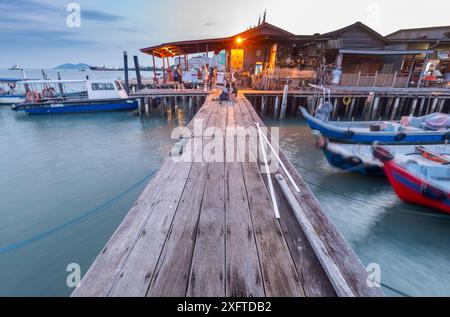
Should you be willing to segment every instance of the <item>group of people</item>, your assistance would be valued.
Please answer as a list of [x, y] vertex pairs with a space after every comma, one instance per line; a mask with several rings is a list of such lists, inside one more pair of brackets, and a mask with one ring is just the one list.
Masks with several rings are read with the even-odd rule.
[[218, 76], [218, 68], [216, 67], [209, 67], [209, 64], [204, 64], [201, 70], [201, 76], [203, 80], [204, 86], [204, 92], [209, 91], [215, 89], [216, 89], [216, 87]]
[[[219, 97], [219, 101], [224, 101], [235, 100], [238, 94], [239, 78], [239, 73], [232, 73], [226, 75], [224, 79], [224, 88]], [[209, 64], [204, 64], [198, 72], [198, 77], [203, 79], [204, 92], [215, 90], [217, 86], [218, 76], [218, 67], [210, 67]], [[184, 82], [183, 77], [183, 71], [182, 66], [178, 64], [175, 71], [174, 76], [174, 80], [176, 83], [176, 90], [185, 90]]]
[[219, 97], [219, 101], [230, 101], [230, 100], [234, 102], [236, 100], [238, 93], [238, 74], [236, 73], [229, 75], [225, 76], [225, 79], [224, 84], [225, 88], [221, 93]]

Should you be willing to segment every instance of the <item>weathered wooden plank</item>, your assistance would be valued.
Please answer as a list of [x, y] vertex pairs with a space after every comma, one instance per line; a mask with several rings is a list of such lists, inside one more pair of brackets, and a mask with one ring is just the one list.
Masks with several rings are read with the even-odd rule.
[[136, 241], [129, 255], [119, 268], [116, 274], [117, 279], [108, 295], [115, 296], [138, 296], [142, 297], [146, 295], [150, 282], [170, 228], [179, 202], [191, 169], [192, 163], [177, 163], [175, 172], [169, 180], [164, 185], [165, 187], [161, 193], [160, 197], [152, 206], [152, 212], [147, 222]]
[[168, 234], [167, 241], [164, 247], [151, 282], [147, 296], [176, 297], [181, 297], [186, 295], [191, 262], [196, 238], [196, 234], [202, 200], [206, 179], [207, 165], [199, 163], [194, 163], [176, 213], [173, 224]]
[[280, 225], [292, 256], [295, 265], [304, 291], [307, 297], [330, 297], [337, 296], [323, 268], [317, 258], [308, 241], [291, 208], [288, 204], [280, 188], [275, 182], [275, 193], [279, 203], [280, 213]]
[[225, 181], [226, 187], [225, 193], [226, 197], [225, 203], [226, 207], [226, 296], [235, 297], [260, 297], [264, 296], [264, 291], [256, 244], [253, 230], [253, 226], [249, 209], [246, 191], [240, 163], [226, 163], [226, 177]]
[[213, 297], [221, 297], [225, 296], [225, 188], [224, 175], [225, 177], [224, 163], [209, 163], [208, 168], [207, 177], [198, 227], [196, 241], [188, 286], [187, 297], [200, 297], [204, 296]]
[[265, 291], [267, 296], [272, 297], [284, 297], [288, 296], [297, 297], [305, 297], [300, 280], [284, 237], [278, 222], [274, 216], [273, 210], [265, 184], [260, 173], [259, 166], [255, 163], [243, 163], [242, 165], [250, 209], [258, 248], [263, 277]]
[[304, 213], [302, 208], [282, 175], [278, 174], [276, 178], [284, 194], [296, 216], [296, 217], [302, 228], [316, 255], [323, 267], [337, 294], [342, 297], [353, 297], [355, 296], [342, 274], [319, 237], [315, 229], [313, 228], [311, 223]]
[[[323, 209], [315, 196], [300, 176], [298, 172], [286, 157], [286, 155], [280, 150], [280, 156], [294, 180], [300, 188], [301, 192], [297, 193], [291, 188], [304, 211], [314, 228], [318, 233], [320, 238], [329, 252], [334, 261], [346, 279], [347, 282], [356, 296], [383, 296], [383, 292], [380, 289], [367, 287], [367, 280], [368, 274], [365, 270], [360, 260], [356, 255], [331, 221]], [[263, 123], [257, 114], [250, 105], [248, 108], [255, 121]]]
[[151, 204], [157, 199], [162, 188], [156, 184], [165, 182], [171, 175], [176, 164], [170, 159], [164, 162], [159, 171], [146, 188], [104, 248], [83, 278], [80, 288], [76, 288], [72, 295], [75, 297], [82, 297], [105, 296], [107, 291], [111, 284], [113, 274], [124, 257], [131, 248], [138, 235], [139, 230], [149, 217]]
[[[140, 230], [147, 221], [150, 215], [150, 206], [157, 200], [162, 189], [161, 184], [165, 184], [170, 177], [175, 168], [175, 164], [172, 159], [167, 159], [162, 165], [158, 172], [145, 189], [135, 204], [92, 265], [84, 277], [80, 287], [73, 292], [72, 296], [76, 297], [81, 296], [106, 296], [111, 286], [114, 282], [114, 273], [124, 258], [130, 251], [140, 233]], [[208, 101], [195, 117], [195, 118], [204, 122], [208, 122], [211, 114], [211, 108]], [[193, 125], [189, 125], [190, 130], [193, 132]]]

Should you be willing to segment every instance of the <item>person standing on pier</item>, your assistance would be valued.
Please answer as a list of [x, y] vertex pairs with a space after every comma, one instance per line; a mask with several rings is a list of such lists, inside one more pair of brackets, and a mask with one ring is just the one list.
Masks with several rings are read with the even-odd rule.
[[213, 67], [211, 68], [210, 77], [210, 90], [212, 90], [216, 88], [217, 78], [218, 74], [217, 69], [217, 67]]
[[182, 68], [180, 64], [179, 63], [176, 70], [177, 80], [177, 90], [184, 90], [183, 74]]
[[209, 79], [209, 64], [205, 64], [207, 65], [203, 65], [202, 70], [203, 79], [204, 87], [204, 91], [206, 92], [208, 91]]

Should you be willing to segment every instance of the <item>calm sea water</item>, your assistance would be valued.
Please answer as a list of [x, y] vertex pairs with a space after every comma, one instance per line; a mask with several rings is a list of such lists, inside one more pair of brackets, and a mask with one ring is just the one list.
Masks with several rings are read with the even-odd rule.
[[[168, 119], [156, 113], [147, 121], [128, 113], [119, 113], [30, 117], [10, 111], [7, 107], [0, 107], [0, 248], [28, 239], [86, 213], [103, 204], [157, 169], [170, 151], [170, 133], [173, 127], [190, 120], [180, 110], [179, 117]], [[268, 125], [281, 125], [281, 145], [317, 196], [327, 212], [365, 264], [378, 263], [382, 269], [382, 282], [389, 287], [413, 296], [450, 295], [450, 217], [400, 202], [384, 179], [373, 179], [350, 174], [343, 174], [329, 166], [321, 153], [314, 148], [314, 140], [303, 120], [293, 118], [281, 123], [267, 120]], [[79, 263], [83, 271], [87, 270], [144, 188], [144, 184], [82, 222], [19, 249], [0, 255], [0, 296], [68, 296], [72, 291], [66, 287], [66, 266], [71, 263]], [[385, 288], [386, 295], [398, 296], [398, 293]]]

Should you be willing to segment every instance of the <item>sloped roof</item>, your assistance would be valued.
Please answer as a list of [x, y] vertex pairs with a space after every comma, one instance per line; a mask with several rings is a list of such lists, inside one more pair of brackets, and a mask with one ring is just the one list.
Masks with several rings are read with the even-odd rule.
[[402, 29], [386, 36], [390, 40], [396, 42], [403, 42], [401, 41], [410, 42], [432, 42], [441, 41], [450, 42], [450, 26], [439, 26], [435, 27], [416, 28], [406, 29]]
[[193, 40], [165, 43], [158, 45], [141, 49], [142, 52], [159, 57], [171, 57], [184, 54], [192, 54], [201, 53], [207, 51], [220, 51], [235, 41], [235, 39], [239, 37], [247, 40], [265, 38], [290, 37], [297, 37], [292, 33], [287, 31], [264, 21], [261, 25], [232, 36], [228, 37], [208, 39], [198, 40]]
[[356, 27], [361, 29], [366, 32], [370, 34], [381, 41], [387, 44], [389, 44], [389, 40], [374, 30], [363, 23], [359, 21], [355, 23], [344, 27], [334, 31], [319, 35], [322, 37], [327, 38], [337, 38]]

